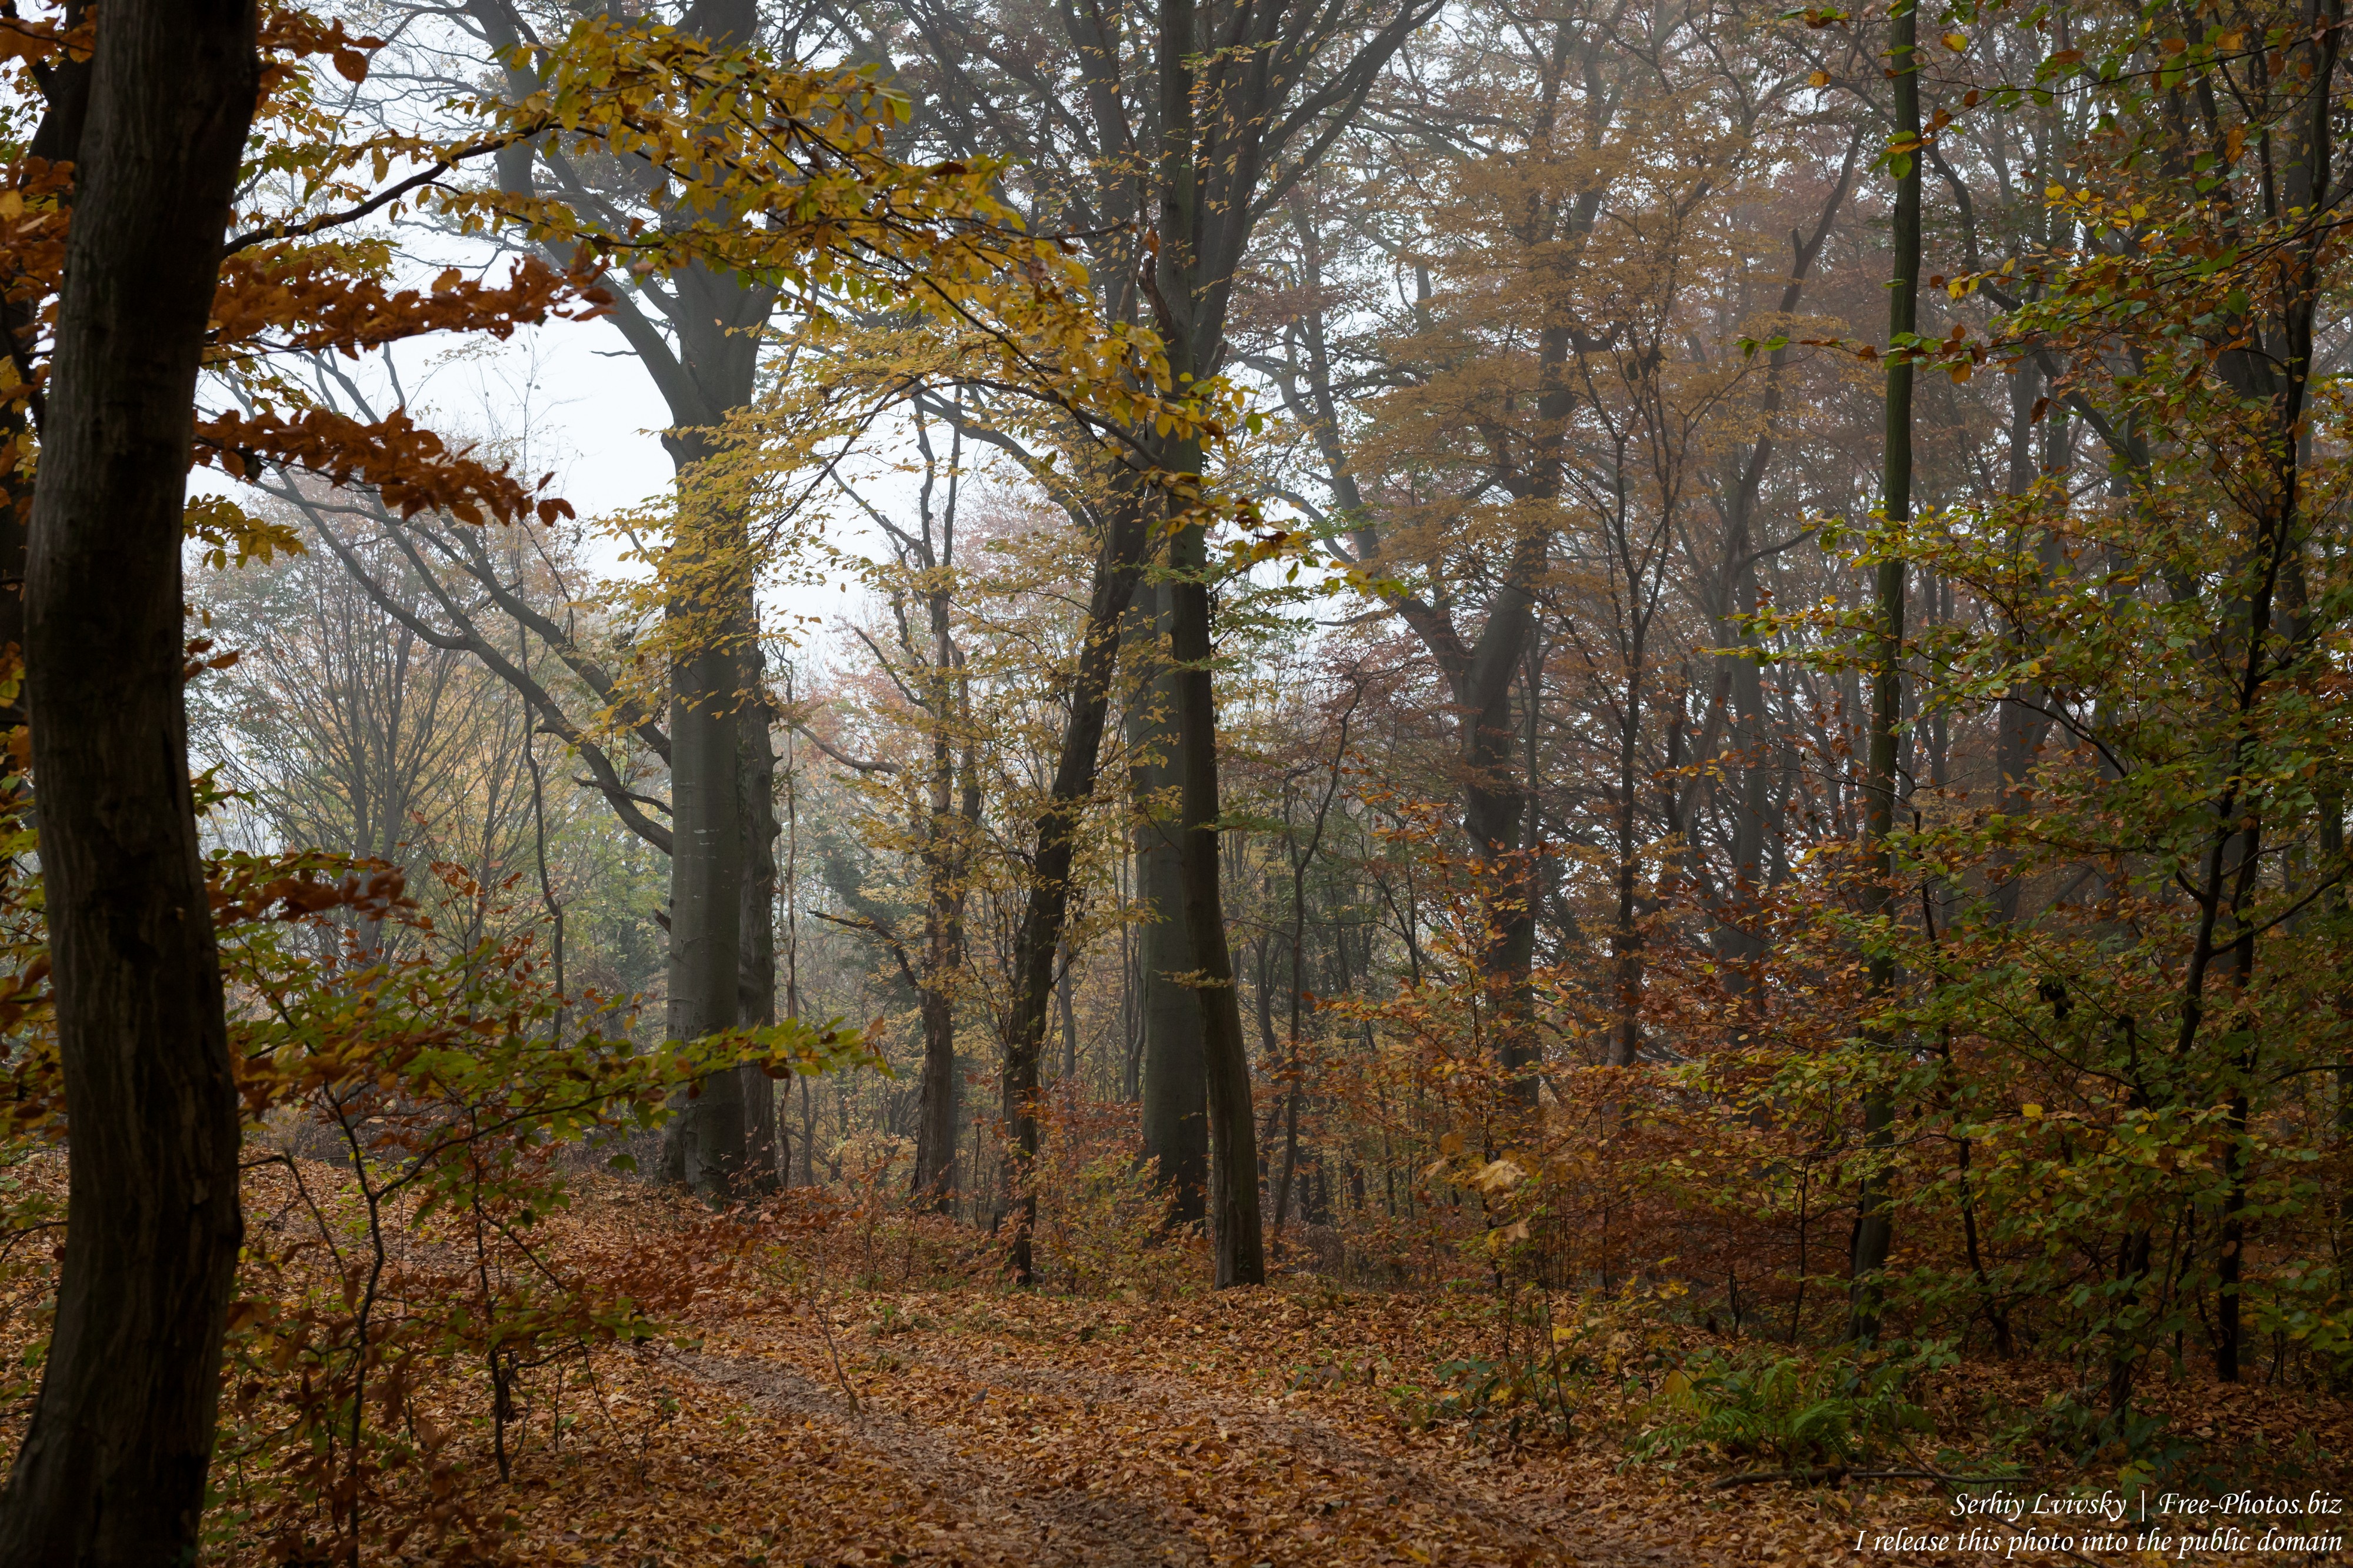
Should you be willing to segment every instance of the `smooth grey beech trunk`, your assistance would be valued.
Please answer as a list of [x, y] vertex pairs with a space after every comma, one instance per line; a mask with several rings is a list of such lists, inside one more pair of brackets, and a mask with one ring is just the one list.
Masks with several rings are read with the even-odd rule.
[[[691, 1040], [736, 1026], [739, 1018], [744, 836], [735, 785], [739, 747], [733, 698], [739, 665], [724, 647], [705, 646], [674, 665], [671, 714], [672, 774], [671, 937], [667, 1030], [670, 1039]], [[742, 1075], [723, 1070], [701, 1082], [690, 1120], [693, 1138], [681, 1141], [682, 1177], [699, 1188], [727, 1185], [741, 1176], [746, 1157]]]
[[[681, 486], [676, 552], [687, 581], [671, 607], [690, 642], [672, 665], [670, 965], [667, 1033], [687, 1041], [741, 1025], [774, 1021], [774, 764], [746, 569], [703, 572], [707, 563], [732, 560], [741, 568], [749, 545], [740, 510], [709, 503], [695, 493], [695, 470], [713, 455], [710, 433], [729, 411], [750, 402], [759, 340], [753, 329], [770, 313], [772, 294], [696, 266], [677, 279], [681, 387], [665, 389], [679, 427], [665, 437]], [[714, 1195], [729, 1196], [772, 1189], [776, 1183], [774, 1090], [764, 1073], [749, 1068], [712, 1074], [681, 1106], [665, 1138], [664, 1175]]]
[[1192, 940], [1183, 914], [1176, 761], [1177, 749], [1176, 672], [1167, 666], [1169, 590], [1165, 581], [1139, 582], [1130, 619], [1131, 661], [1140, 681], [1123, 715], [1131, 758], [1131, 795], [1138, 805], [1134, 840], [1137, 902], [1149, 912], [1140, 923], [1140, 1001], [1144, 1038], [1141, 1086], [1143, 1152], [1156, 1184], [1167, 1194], [1171, 1224], [1196, 1224], [1206, 1218], [1209, 1145], [1201, 1010], [1190, 989], [1171, 978], [1193, 970]]
[[[695, 622], [702, 644], [684, 650], [672, 668], [671, 714], [689, 732], [670, 736], [672, 802], [668, 1036], [688, 1040], [722, 1028], [776, 1021], [774, 751], [749, 574], [729, 580], [706, 583], [673, 604], [672, 614]], [[670, 279], [671, 292], [636, 295], [615, 278], [614, 322], [662, 396], [673, 427], [663, 437], [681, 487], [681, 561], [743, 553], [748, 542], [744, 517], [694, 494], [694, 469], [712, 454], [712, 433], [753, 397], [761, 325], [774, 310], [774, 290], [696, 266]], [[780, 1182], [784, 1154], [774, 1086], [756, 1068], [716, 1075], [677, 1099], [663, 1137], [660, 1176], [724, 1196], [773, 1190]], [[755, 0], [696, 0], [680, 23], [682, 32], [721, 43], [757, 39], [761, 19]], [[507, 0], [468, 0], [464, 10], [493, 47], [510, 51], [529, 35], [520, 9]], [[559, 145], [513, 147], [499, 158], [501, 185], [518, 195], [538, 193], [537, 159], [561, 165], [569, 154]], [[509, 66], [504, 85], [518, 99], [538, 89], [530, 71]], [[649, 304], [668, 320], [668, 332], [645, 312]], [[568, 168], [558, 175], [558, 190], [579, 177]], [[699, 824], [691, 841], [685, 828], [689, 815]]]
[[[751, 695], [738, 713], [736, 794], [743, 871], [739, 883], [738, 1023], [744, 1026], [771, 1026], [778, 1022], [775, 902], [779, 879], [775, 844], [781, 832], [775, 804], [776, 753], [771, 733], [773, 709], [765, 698], [765, 659], [754, 638], [744, 652], [744, 689]], [[739, 1069], [744, 1131], [744, 1184], [755, 1194], [780, 1190], [789, 1162], [789, 1147], [778, 1109], [776, 1086], [758, 1068]]]
[[238, 1111], [186, 764], [182, 668], [181, 525], [193, 435], [195, 385], [241, 153], [259, 89], [255, 9], [243, 0], [119, 0], [99, 26], [35, 502], [25, 610], [29, 704], [60, 1050], [70, 1130], [69, 1224], [54, 1331], [33, 1420], [0, 1505], [0, 1564], [148, 1565], [193, 1562], [215, 1427], [220, 1343], [241, 1236]]
[[[672, 546], [688, 576], [671, 606], [691, 640], [672, 663], [672, 822], [670, 1037], [687, 1041], [743, 1025], [774, 1021], [774, 756], [767, 736], [746, 523], [739, 508], [698, 494], [695, 470], [715, 454], [716, 431], [729, 412], [752, 401], [760, 339], [755, 330], [773, 310], [774, 292], [696, 264], [675, 277], [675, 374], [658, 377], [676, 426], [664, 438], [678, 474], [681, 511]], [[776, 1185], [774, 1090], [765, 1074], [748, 1067], [711, 1074], [677, 1123], [665, 1164], [698, 1190], [724, 1200]], [[757, 40], [760, 18], [753, 0], [698, 0], [683, 19], [681, 30], [722, 45]]]

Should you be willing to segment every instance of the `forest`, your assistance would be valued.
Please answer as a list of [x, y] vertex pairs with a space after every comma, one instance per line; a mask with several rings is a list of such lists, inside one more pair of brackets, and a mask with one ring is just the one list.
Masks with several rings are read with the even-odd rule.
[[0, 19], [0, 1565], [1591, 1564], [2353, 1563], [2353, 74], [2344, 0], [1900, 0], [1788, 9], [1729, 0], [10, 0]]

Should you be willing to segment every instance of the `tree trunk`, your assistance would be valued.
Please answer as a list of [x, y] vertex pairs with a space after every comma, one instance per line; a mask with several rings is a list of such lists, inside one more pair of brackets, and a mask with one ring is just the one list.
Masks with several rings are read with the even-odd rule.
[[[36, 482], [32, 458], [36, 444], [28, 443], [29, 410], [25, 403], [13, 401], [0, 412], [0, 451], [16, 454], [0, 483], [0, 658], [24, 659], [26, 644], [25, 592], [31, 538], [29, 525]], [[26, 149], [29, 158], [50, 163], [72, 163], [78, 155], [90, 103], [91, 61], [61, 57], [50, 63], [37, 81], [48, 105]], [[14, 342], [31, 343], [37, 338], [40, 299], [30, 295], [0, 300], [0, 325]], [[20, 684], [16, 696], [0, 704], [0, 731], [26, 723], [26, 697]], [[81, 26], [89, 15], [89, 0], [68, 0], [60, 18], [68, 34]]]
[[953, 998], [934, 986], [922, 992], [920, 1013], [925, 1049], [919, 1089], [915, 1157], [911, 1190], [916, 1207], [943, 1213], [951, 1211], [955, 1198], [954, 1182], [958, 1125], [957, 1083]]
[[1479, 865], [1481, 911], [1489, 932], [1479, 957], [1497, 1062], [1508, 1100], [1529, 1110], [1537, 1104], [1539, 1046], [1533, 1029], [1531, 980], [1535, 936], [1533, 857], [1524, 840], [1529, 784], [1521, 773], [1512, 698], [1535, 631], [1534, 605], [1527, 585], [1541, 569], [1547, 544], [1540, 535], [1520, 542], [1504, 586], [1496, 595], [1459, 688], [1463, 714], [1464, 826]]
[[1171, 546], [1176, 566], [1184, 579], [1172, 584], [1172, 651], [1176, 666], [1183, 816], [1180, 838], [1183, 910], [1191, 941], [1196, 993], [1202, 1023], [1211, 1144], [1210, 1198], [1218, 1288], [1265, 1282], [1254, 1116], [1248, 1056], [1220, 896], [1218, 822], [1219, 812], [1209, 600], [1205, 582], [1206, 540], [1198, 524], [1179, 531]]
[[[951, 1207], [958, 1124], [957, 1103], [955, 990], [965, 963], [965, 873], [983, 804], [967, 679], [953, 634], [953, 595], [939, 570], [945, 563], [933, 552], [928, 500], [920, 564], [935, 584], [926, 595], [932, 649], [930, 670], [924, 681], [932, 753], [922, 863], [926, 885], [925, 925], [919, 994], [925, 1051], [919, 1087], [915, 1154], [911, 1192], [917, 1205], [945, 1213]], [[960, 727], [964, 744], [962, 791], [958, 796], [956, 740]], [[955, 491], [952, 482], [948, 514], [952, 525]]]
[[[1893, 274], [1889, 292], [1891, 354], [1886, 370], [1883, 503], [1890, 525], [1910, 518], [1913, 365], [1893, 347], [1896, 337], [1915, 331], [1921, 245], [1918, 62], [1915, 58], [1917, 11], [1908, 3], [1892, 16], [1890, 55], [1893, 63], [1896, 137], [1909, 140], [1913, 148], [1900, 165], [1892, 234]], [[1906, 571], [1903, 559], [1890, 557], [1879, 564], [1875, 595], [1880, 620], [1865, 788], [1865, 871], [1873, 879], [1865, 894], [1866, 912], [1883, 916], [1891, 911], [1893, 858], [1888, 843], [1895, 807]], [[1894, 1148], [1894, 1104], [1887, 1089], [1867, 1089], [1862, 1112], [1866, 1167], [1851, 1265], [1850, 1337], [1867, 1347], [1877, 1340], [1882, 1309], [1881, 1279], [1893, 1238], [1886, 1165]], [[1868, 959], [1868, 1006], [1886, 997], [1895, 983], [1893, 959], [1882, 952]], [[1884, 1052], [1892, 1042], [1873, 1035], [1869, 1043]]]
[[[1997, 811], [2007, 816], [2022, 814], [2027, 805], [2026, 786], [2035, 756], [2049, 726], [2040, 689], [2031, 687], [2021, 692], [2005, 692], [1998, 703], [1996, 730]], [[2033, 369], [2021, 367], [2010, 379], [2010, 421], [2007, 490], [2015, 497], [2028, 494], [2035, 480], [2032, 408], [2039, 379]], [[2000, 878], [1993, 889], [1993, 905], [2002, 924], [2013, 923], [2019, 913], [2021, 889], [2015, 877], [2007, 873], [2017, 858], [2008, 847], [1998, 847], [1992, 859]], [[2062, 563], [2062, 543], [2054, 532], [2044, 541], [2045, 567], [2055, 571]]]
[[[678, 275], [680, 363], [686, 383], [670, 408], [680, 426], [663, 437], [678, 474], [679, 510], [670, 563], [672, 658], [670, 955], [668, 1034], [674, 1040], [693, 1040], [742, 1023], [746, 882], [756, 882], [744, 822], [771, 820], [773, 805], [741, 799], [747, 774], [773, 772], [745, 763], [738, 731], [763, 693], [748, 689], [749, 643], [755, 632], [745, 520], [734, 505], [698, 493], [696, 469], [717, 453], [717, 426], [728, 412], [751, 401], [757, 362], [757, 326], [770, 312], [773, 295], [697, 266]], [[734, 1195], [754, 1185], [745, 1114], [757, 1105], [742, 1069], [712, 1075], [680, 1100], [664, 1144], [664, 1176], [714, 1195]], [[709, 16], [714, 39], [745, 36], [746, 18]], [[774, 994], [772, 938], [765, 975], [753, 988]], [[767, 929], [765, 900], [752, 930]], [[764, 730], [755, 757], [768, 752]]]
[[60, 1055], [70, 1124], [69, 1224], [54, 1329], [37, 1406], [0, 1510], [0, 1564], [149, 1564], [193, 1561], [214, 1436], [221, 1337], [241, 1238], [238, 1110], [186, 764], [183, 686], [181, 526], [192, 441], [195, 385], [237, 174], [259, 87], [256, 11], [243, 3], [121, 1], [100, 26], [49, 392], [26, 596], [28, 690]]
[[1030, 884], [1018, 941], [1006, 1028], [1002, 1091], [1003, 1111], [1011, 1142], [1001, 1184], [1013, 1226], [1008, 1262], [1018, 1283], [1034, 1279], [1032, 1244], [1037, 1203], [1029, 1181], [1038, 1148], [1037, 1099], [1039, 1064], [1051, 1002], [1055, 958], [1067, 917], [1077, 829], [1093, 788], [1118, 652], [1119, 635], [1146, 550], [1148, 531], [1141, 505], [1115, 505], [1094, 571], [1089, 610], [1071, 684], [1069, 711], [1054, 779], [1036, 823]]
[[924, 1049], [918, 1097], [915, 1156], [910, 1192], [917, 1207], [944, 1212], [952, 1205], [954, 1169], [957, 1140], [955, 1050], [955, 1030], [953, 996], [939, 984], [924, 986], [920, 994], [920, 1014]]
[[[1191, 973], [1200, 1013], [1211, 1153], [1209, 1198], [1218, 1288], [1264, 1282], [1255, 1127], [1247, 1051], [1220, 896], [1218, 767], [1206, 535], [1198, 521], [1180, 525], [1170, 542], [1170, 654], [1174, 667], [1181, 816], [1178, 842], [1181, 904], [1191, 945]], [[1157, 295], [1171, 379], [1180, 385], [1208, 369], [1222, 350], [1221, 322], [1201, 315], [1204, 258], [1194, 251], [1202, 229], [1194, 62], [1200, 47], [1194, 0], [1160, 0], [1157, 39], [1160, 139], [1155, 169], [1161, 243]], [[1199, 441], [1179, 439], [1159, 457], [1162, 467], [1172, 473], [1198, 475], [1202, 465]]]
[[1151, 672], [1151, 680], [1128, 702], [1124, 725], [1131, 755], [1131, 792], [1135, 804], [1134, 849], [1138, 902], [1148, 911], [1141, 930], [1141, 1005], [1143, 1018], [1142, 1124], [1144, 1153], [1158, 1190], [1167, 1195], [1170, 1225], [1197, 1225], [1206, 1217], [1209, 1146], [1201, 1011], [1190, 990], [1168, 977], [1191, 971], [1190, 938], [1184, 922], [1176, 813], [1168, 809], [1175, 783], [1176, 684], [1161, 640], [1168, 626], [1168, 588], [1166, 583], [1141, 583], [1131, 624], [1135, 647], [1149, 653], [1130, 653], [1131, 668]]
[[[692, 649], [675, 663], [671, 725], [672, 755], [671, 957], [666, 1033], [672, 1040], [690, 1041], [738, 1026], [744, 860], [736, 774], [738, 759], [736, 714], [732, 710], [737, 661], [723, 646]], [[679, 1120], [674, 1176], [699, 1190], [726, 1193], [747, 1175], [743, 1077], [733, 1070], [713, 1073], [701, 1082]]]
[[[774, 916], [777, 868], [775, 845], [781, 829], [775, 810], [776, 756], [771, 738], [772, 710], [765, 695], [765, 662], [754, 625], [746, 628], [754, 637], [744, 651], [744, 688], [747, 696], [737, 714], [737, 794], [743, 868], [739, 889], [738, 1022], [747, 1026], [772, 1026], [777, 1021], [776, 943]], [[776, 1085], [760, 1068], [738, 1068], [744, 1126], [745, 1191], [756, 1194], [772, 1194], [781, 1188], [789, 1156], [777, 1110]]]
[[[1627, 681], [1620, 734], [1617, 842], [1617, 905], [1613, 932], [1617, 1016], [1608, 1059], [1612, 1067], [1634, 1066], [1641, 1046], [1641, 1001], [1643, 975], [1642, 942], [1639, 923], [1640, 858], [1638, 854], [1637, 811], [1640, 779], [1639, 752], [1643, 657], [1639, 635], [1627, 668]], [[1639, 595], [1632, 595], [1629, 603], [1639, 603]]]
[[1056, 955], [1055, 1001], [1062, 1037], [1063, 1054], [1061, 1067], [1057, 1078], [1057, 1089], [1075, 1090], [1078, 1068], [1078, 1033], [1075, 1017], [1073, 993], [1075, 961], [1065, 938]]

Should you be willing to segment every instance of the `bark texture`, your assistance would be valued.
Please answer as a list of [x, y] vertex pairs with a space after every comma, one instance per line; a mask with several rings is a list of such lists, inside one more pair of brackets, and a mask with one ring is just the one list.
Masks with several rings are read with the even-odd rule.
[[[745, 1023], [744, 989], [773, 998], [772, 900], [762, 893], [761, 857], [773, 866], [773, 753], [766, 738], [765, 697], [747, 684], [756, 669], [745, 521], [739, 508], [698, 491], [696, 469], [716, 453], [716, 428], [728, 411], [750, 402], [759, 340], [752, 329], [769, 315], [773, 296], [696, 266], [678, 279], [678, 294], [693, 307], [679, 327], [682, 391], [667, 398], [681, 426], [665, 437], [681, 488], [679, 534], [672, 554], [674, 631], [681, 646], [672, 666], [671, 751], [672, 824], [669, 1036], [689, 1041]], [[760, 1095], [772, 1092], [757, 1069], [735, 1069], [710, 1076], [681, 1107], [665, 1141], [664, 1175], [719, 1196], [737, 1195], [767, 1184], [756, 1164], [771, 1157], [774, 1138], [763, 1138]], [[747, 788], [764, 793], [757, 803], [743, 798]]]
[[1140, 1089], [1144, 1154], [1156, 1183], [1167, 1194], [1171, 1224], [1197, 1224], [1206, 1217], [1209, 1147], [1201, 1012], [1189, 989], [1173, 978], [1193, 969], [1191, 935], [1184, 923], [1176, 812], [1173, 811], [1177, 749], [1176, 675], [1167, 664], [1168, 585], [1163, 581], [1139, 583], [1131, 623], [1132, 661], [1143, 687], [1126, 703], [1126, 729], [1131, 755], [1131, 793], [1138, 805], [1134, 844], [1138, 900], [1151, 912], [1141, 925], [1140, 1003], [1143, 1011], [1144, 1047]]
[[239, 1131], [215, 942], [187, 779], [182, 685], [181, 521], [193, 433], [195, 385], [237, 166], [259, 85], [255, 9], [241, 0], [121, 0], [99, 27], [35, 509], [26, 602], [28, 689], [61, 1055], [70, 1124], [69, 1228], [54, 1335], [33, 1420], [0, 1510], [0, 1564], [151, 1564], [192, 1562], [214, 1435], [221, 1336], [242, 1232], [237, 1194]]

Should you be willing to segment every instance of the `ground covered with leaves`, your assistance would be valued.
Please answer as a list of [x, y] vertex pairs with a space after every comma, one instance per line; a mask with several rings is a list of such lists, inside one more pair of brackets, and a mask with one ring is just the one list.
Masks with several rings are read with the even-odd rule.
[[[1504, 1300], [1475, 1279], [1447, 1289], [1353, 1287], [1298, 1275], [1261, 1290], [1209, 1293], [1203, 1258], [1174, 1246], [1134, 1285], [1094, 1297], [1005, 1288], [985, 1235], [789, 1202], [729, 1228], [638, 1185], [610, 1183], [558, 1223], [607, 1256], [642, 1258], [674, 1241], [681, 1294], [671, 1333], [527, 1371], [515, 1384], [505, 1483], [491, 1460], [487, 1400], [460, 1376], [439, 1386], [443, 1460], [385, 1506], [438, 1506], [491, 1527], [482, 1549], [524, 1562], [672, 1568], [706, 1564], [1162, 1563], [1726, 1564], [1856, 1561], [1858, 1536], [1950, 1529], [1951, 1488], [1918, 1479], [1719, 1484], [1805, 1450], [1701, 1418], [1683, 1393], [1750, 1350], [1675, 1320], [1672, 1292]], [[2159, 1389], [2175, 1472], [2225, 1457], [2258, 1460], [2269, 1485], [2342, 1489], [2353, 1424], [2344, 1405], [2269, 1387]], [[2067, 1382], [2063, 1369], [2021, 1364], [2000, 1375], [1949, 1370], [1924, 1380], [1919, 1433], [1857, 1469], [1967, 1464], [1953, 1444], [2047, 1405]], [[2047, 1418], [2012, 1429], [2003, 1454], [2051, 1491], [2100, 1490], [2135, 1459], [2117, 1451], [2070, 1452]], [[1865, 1551], [1861, 1558], [1904, 1563], [2182, 1561], [2184, 1554], [2042, 1552], [1993, 1526], [2000, 1551]], [[473, 1547], [419, 1531], [384, 1560], [426, 1561]], [[2189, 1561], [2258, 1561], [2251, 1552], [2189, 1553]]]

